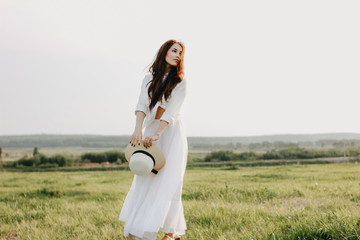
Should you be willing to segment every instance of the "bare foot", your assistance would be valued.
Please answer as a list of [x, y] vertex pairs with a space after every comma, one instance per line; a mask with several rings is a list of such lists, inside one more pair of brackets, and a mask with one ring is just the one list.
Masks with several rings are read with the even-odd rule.
[[176, 235], [175, 237], [173, 233], [167, 233], [167, 235], [166, 233], [162, 239], [163, 240], [180, 240], [180, 236]]
[[167, 233], [167, 235], [166, 233], [162, 239], [163, 240], [174, 240], [173, 235], [172, 233]]

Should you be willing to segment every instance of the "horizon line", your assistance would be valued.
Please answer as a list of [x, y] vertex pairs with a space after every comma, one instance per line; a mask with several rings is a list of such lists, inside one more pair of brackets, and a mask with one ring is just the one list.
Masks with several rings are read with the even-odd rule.
[[[221, 138], [242, 137], [257, 137], [274, 136], [295, 135], [329, 135], [336, 134], [334, 135], [344, 134], [359, 135], [360, 133], [354, 132], [325, 132], [320, 133], [276, 133], [272, 134], [250, 135], [211, 135], [207, 136], [201, 135], [203, 136], [197, 135], [189, 135], [186, 137], [213, 138]], [[0, 134], [0, 137], [24, 136], [36, 136], [47, 135], [52, 136], [56, 135], [67, 136], [65, 135], [72, 136], [114, 136], [112, 137], [119, 136], [131, 136], [131, 134], [120, 134], [116, 135], [104, 134], [95, 134], [87, 133], [81, 134], [77, 133], [73, 134], [65, 133], [35, 133], [33, 134], [5, 134], [7, 135]]]

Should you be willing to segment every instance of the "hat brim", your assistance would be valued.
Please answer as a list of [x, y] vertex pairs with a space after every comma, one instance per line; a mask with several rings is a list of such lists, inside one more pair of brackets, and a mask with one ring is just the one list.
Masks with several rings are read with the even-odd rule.
[[154, 169], [157, 171], [161, 169], [165, 164], [166, 160], [165, 161], [165, 157], [161, 150], [157, 145], [153, 143], [151, 147], [145, 148], [141, 141], [140, 143], [135, 146], [133, 146], [130, 144], [128, 144], [125, 150], [125, 157], [128, 162], [130, 162], [131, 156], [137, 151], [144, 151], [151, 155], [155, 160], [155, 162]]

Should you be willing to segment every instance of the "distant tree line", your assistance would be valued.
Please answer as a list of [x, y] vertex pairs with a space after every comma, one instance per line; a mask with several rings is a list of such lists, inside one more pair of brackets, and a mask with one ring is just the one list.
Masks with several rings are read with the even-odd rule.
[[[350, 157], [356, 157], [360, 161], [360, 147], [356, 147], [345, 149], [332, 148], [328, 149], [301, 148], [292, 146], [281, 149], [272, 149], [261, 153], [252, 151], [236, 152], [232, 150], [225, 150], [213, 151], [202, 157], [194, 159], [194, 162], [223, 162], [240, 161], [265, 160], [274, 160], [309, 159], [341, 157], [345, 156]], [[126, 161], [124, 152], [116, 150], [95, 153], [91, 152], [82, 154], [80, 157], [74, 157], [66, 155], [58, 154], [51, 156], [47, 156], [39, 152], [38, 148], [36, 146], [33, 151], [33, 157], [23, 157], [17, 161], [3, 163], [3, 167], [8, 168], [50, 168], [74, 166], [84, 163], [101, 163], [106, 162], [120, 164], [124, 163]]]
[[354, 139], [356, 140], [321, 140], [313, 142], [309, 141], [292, 143], [294, 142], [275, 141], [271, 142], [267, 141], [250, 143], [230, 142], [221, 144], [222, 143], [215, 143], [211, 144], [207, 143], [199, 143], [189, 144], [189, 147], [193, 149], [215, 150], [236, 150], [241, 151], [245, 150], [250, 151], [264, 151], [272, 149], [295, 148], [316, 148], [314, 149], [321, 148], [333, 148], [342, 149], [355, 148], [360, 147], [360, 140]]
[[79, 157], [75, 158], [67, 156], [68, 155], [57, 154], [53, 156], [47, 156], [39, 152], [38, 148], [36, 146], [33, 151], [33, 157], [23, 157], [17, 161], [4, 163], [4, 167], [11, 168], [28, 167], [47, 168], [62, 167], [73, 166], [82, 163], [104, 163], [102, 162], [116, 163], [120, 164], [126, 161], [124, 152], [115, 150], [98, 153], [84, 153]]
[[[278, 149], [290, 147], [309, 148], [347, 148], [360, 147], [360, 134], [325, 134], [297, 135], [286, 135], [281, 135], [250, 137], [188, 137], [188, 144], [190, 149], [200, 149], [212, 151], [219, 150], [252, 151], [264, 151], [272, 149]], [[113, 136], [91, 135], [46, 135], [0, 136], [0, 145], [4, 148], [32, 148], [36, 146], [43, 148], [60, 147], [58, 148], [71, 147], [98, 148], [113, 148], [122, 149], [126, 147], [131, 136]]]
[[319, 158], [338, 157], [349, 156], [356, 157], [360, 156], [360, 148], [351, 148], [344, 151], [340, 149], [308, 149], [302, 148], [292, 147], [278, 150], [274, 149], [268, 151], [264, 153], [257, 153], [250, 151], [243, 152], [239, 153], [229, 150], [225, 150], [213, 151], [204, 157], [203, 161], [207, 162], [226, 161], [235, 161], [264, 160], [268, 160], [272, 159], [276, 160], [289, 159], [310, 159]]

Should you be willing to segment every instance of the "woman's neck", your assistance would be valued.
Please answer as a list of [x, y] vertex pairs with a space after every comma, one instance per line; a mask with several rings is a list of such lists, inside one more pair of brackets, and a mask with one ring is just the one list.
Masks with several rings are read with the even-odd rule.
[[170, 72], [171, 68], [172, 67], [168, 64], [166, 64], [165, 73], [166, 74], [168, 74]]

